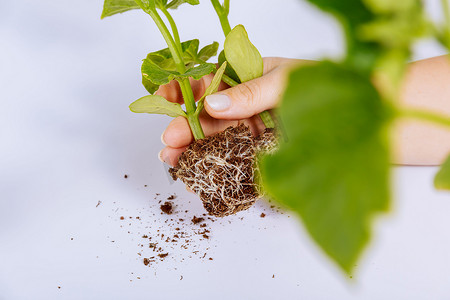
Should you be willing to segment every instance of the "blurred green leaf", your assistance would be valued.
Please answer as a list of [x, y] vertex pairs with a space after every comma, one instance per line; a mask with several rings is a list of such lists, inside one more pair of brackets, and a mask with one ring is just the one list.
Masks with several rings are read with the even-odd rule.
[[186, 117], [186, 115], [179, 104], [170, 102], [163, 97], [158, 95], [147, 95], [133, 102], [129, 107], [132, 112], [139, 113], [164, 114], [173, 117], [181, 116]]
[[275, 200], [291, 209], [300, 216], [312, 237], [328, 255], [347, 272], [351, 272], [364, 247], [369, 240], [371, 220], [375, 213], [387, 211], [389, 204], [389, 158], [385, 125], [390, 119], [390, 111], [381, 100], [379, 95], [368, 79], [348, 67], [329, 62], [323, 62], [313, 66], [305, 66], [294, 71], [291, 75], [279, 112], [288, 142], [281, 143], [279, 151], [272, 156], [262, 157], [261, 169], [264, 186]]
[[102, 19], [106, 17], [111, 16], [118, 13], [122, 13], [133, 9], [139, 9], [140, 7], [138, 6], [134, 0], [105, 0], [101, 17]]
[[227, 61], [235, 71], [241, 82], [245, 82], [259, 77], [263, 75], [263, 60], [258, 50], [250, 41], [247, 33], [243, 25], [236, 25], [226, 37], [224, 45], [224, 53]]
[[434, 185], [436, 189], [443, 190], [450, 190], [450, 155], [442, 165], [440, 169], [436, 175], [434, 181]]

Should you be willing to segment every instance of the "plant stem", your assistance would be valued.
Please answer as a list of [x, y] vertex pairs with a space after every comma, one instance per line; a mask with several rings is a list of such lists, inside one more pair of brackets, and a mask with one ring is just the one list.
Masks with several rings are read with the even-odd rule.
[[[179, 82], [180, 87], [186, 107], [187, 119], [193, 135], [196, 140], [204, 138], [205, 136], [198, 118], [195, 114], [196, 106], [191, 86], [188, 78], [183, 78], [177, 82]], [[181, 43], [174, 40], [167, 27], [156, 10], [150, 9], [146, 11], [153, 19], [164, 38], [171, 52], [177, 71], [182, 74], [185, 73], [186, 69], [183, 58], [181, 54]], [[171, 17], [167, 17], [172, 26], [172, 30], [179, 41], [178, 31], [175, 23]]]
[[428, 111], [413, 109], [406, 109], [404, 110], [400, 110], [398, 111], [401, 117], [411, 118], [440, 125], [445, 127], [449, 127], [450, 129], [450, 117], [438, 114]]
[[162, 13], [163, 12], [167, 19], [171, 27], [173, 35], [175, 42], [178, 47], [179, 52], [182, 53], [181, 44], [181, 42], [178, 30], [173, 18], [164, 6], [162, 6], [161, 9]]
[[223, 32], [225, 36], [226, 37], [231, 30], [231, 29], [228, 18], [229, 10], [229, 0], [225, 0], [224, 5], [224, 6], [221, 5], [218, 0], [211, 0], [211, 2], [219, 18]]
[[172, 54], [176, 68], [179, 73], [183, 73], [186, 71], [184, 63], [180, 52], [178, 49], [177, 45], [174, 40], [167, 27], [164, 23], [159, 14], [156, 11], [150, 10], [145, 11], [151, 16], [164, 38]]

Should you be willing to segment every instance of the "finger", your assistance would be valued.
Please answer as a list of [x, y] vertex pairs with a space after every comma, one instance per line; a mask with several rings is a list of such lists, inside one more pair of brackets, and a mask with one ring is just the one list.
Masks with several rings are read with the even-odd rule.
[[205, 102], [205, 108], [209, 115], [218, 119], [242, 119], [250, 117], [264, 111], [275, 107], [280, 100], [284, 89], [287, 75], [283, 68], [278, 68], [261, 77], [238, 85], [234, 87], [206, 97]]
[[179, 158], [183, 151], [185, 151], [186, 147], [176, 148], [169, 147], [165, 147], [159, 152], [158, 157], [161, 161], [173, 167], [177, 164]]

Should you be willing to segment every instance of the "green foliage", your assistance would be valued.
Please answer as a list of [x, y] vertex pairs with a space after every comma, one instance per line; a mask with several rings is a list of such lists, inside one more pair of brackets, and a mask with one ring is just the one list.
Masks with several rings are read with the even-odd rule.
[[436, 175], [434, 181], [434, 185], [436, 189], [445, 190], [450, 190], [450, 155], [442, 165], [439, 171]]
[[129, 107], [132, 112], [139, 113], [160, 114], [164, 114], [173, 117], [181, 116], [186, 117], [186, 113], [181, 108], [180, 104], [170, 102], [163, 97], [158, 95], [147, 95], [131, 103]]
[[[185, 66], [189, 68], [195, 65], [205, 62], [217, 54], [218, 44], [219, 43], [215, 42], [202, 48], [199, 52], [198, 50], [199, 46], [199, 42], [198, 38], [193, 40], [189, 40], [181, 43], [182, 55]], [[176, 67], [172, 54], [168, 47], [167, 48], [154, 52], [149, 53], [146, 58], [150, 60], [157, 65], [162, 68], [166, 70], [175, 71]]]
[[279, 113], [284, 125], [287, 142], [281, 144], [280, 150], [274, 155], [266, 157], [262, 160], [261, 168], [264, 185], [270, 194], [281, 204], [288, 207], [300, 216], [314, 240], [347, 272], [351, 271], [369, 237], [371, 217], [378, 212], [387, 210], [389, 201], [388, 177], [389, 157], [384, 127], [390, 116], [390, 111], [381, 100], [379, 95], [368, 79], [349, 68], [329, 62], [323, 62], [317, 65], [300, 68], [290, 75], [289, 83]]
[[250, 41], [247, 33], [243, 25], [236, 25], [227, 36], [224, 43], [224, 53], [227, 61], [235, 71], [241, 82], [245, 82], [259, 77], [263, 75], [263, 60], [258, 50]]
[[[224, 74], [228, 76], [232, 79], [238, 83], [242, 83], [241, 82], [238, 76], [230, 64], [227, 64], [226, 69]], [[218, 58], [218, 62], [221, 66], [225, 61], [226, 63], [226, 59], [224, 51], [222, 50], [219, 55]]]
[[145, 82], [149, 81], [153, 85], [150, 91], [148, 92], [155, 91], [156, 86], [167, 84], [174, 79], [179, 80], [191, 77], [197, 80], [204, 76], [209, 74], [215, 70], [215, 65], [210, 63], [204, 63], [196, 67], [189, 69], [184, 73], [182, 74], [176, 71], [164, 69], [157, 64], [151, 59], [146, 58], [143, 62], [141, 69], [142, 75], [145, 80]]
[[[175, 9], [176, 9], [182, 4], [187, 3], [191, 5], [198, 5], [200, 3], [199, 0], [174, 0], [170, 2], [166, 5], [166, 8]], [[165, 2], [167, 2], [166, 0]]]
[[[149, 53], [143, 63], [141, 68], [142, 72], [142, 82], [147, 91], [152, 94], [158, 89], [160, 85], [168, 83], [168, 81], [173, 80], [179, 74], [176, 70], [176, 65], [169, 47], [158, 51]], [[218, 45], [217, 41], [204, 47], [198, 52], [199, 42], [198, 38], [181, 43], [182, 55], [184, 63], [187, 68], [191, 68], [198, 64], [202, 64], [217, 53]], [[197, 69], [187, 74], [191, 74], [197, 78], [200, 71], [205, 70], [210, 73], [215, 69], [211, 68], [211, 64], [207, 63], [208, 67], [204, 65], [201, 69]]]
[[203, 61], [207, 61], [212, 57], [217, 55], [217, 52], [219, 47], [219, 43], [215, 42], [213, 42], [213, 43], [204, 47], [198, 52], [197, 57], [199, 60]]
[[111, 16], [118, 13], [122, 13], [133, 9], [139, 9], [139, 7], [134, 0], [105, 0], [101, 17], [102, 19], [106, 17]]
[[199, 99], [197, 108], [195, 114], [199, 115], [202, 110], [204, 106], [204, 99], [208, 96], [212, 94], [217, 92], [223, 75], [227, 64], [225, 61], [217, 71], [210, 84], [206, 89], [204, 95]]

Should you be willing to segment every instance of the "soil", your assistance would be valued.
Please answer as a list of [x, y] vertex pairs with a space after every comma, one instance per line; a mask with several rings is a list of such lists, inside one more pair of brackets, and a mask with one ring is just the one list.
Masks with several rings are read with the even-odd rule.
[[249, 128], [242, 124], [236, 127], [230, 127], [219, 133], [194, 142], [181, 154], [177, 166], [168, 170], [174, 180], [179, 179], [200, 197], [204, 207], [210, 215], [222, 217], [234, 214], [250, 207], [263, 195], [260, 187], [256, 181], [259, 171], [256, 158], [260, 152], [273, 152], [277, 147], [277, 138], [273, 129], [267, 129], [257, 137], [253, 136]]
[[165, 213], [170, 215], [171, 213], [172, 215], [173, 209], [173, 204], [171, 202], [167, 201], [165, 203], [160, 206], [161, 211]]

